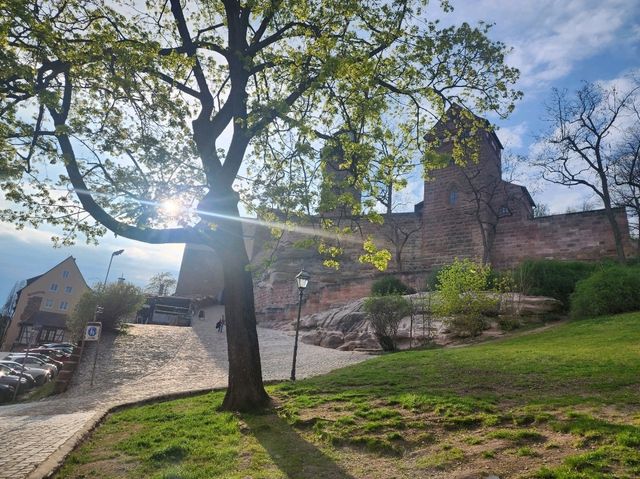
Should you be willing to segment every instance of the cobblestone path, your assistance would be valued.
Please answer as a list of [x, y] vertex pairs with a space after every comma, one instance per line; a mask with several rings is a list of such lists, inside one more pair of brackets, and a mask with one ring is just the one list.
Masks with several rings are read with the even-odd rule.
[[[226, 386], [227, 376], [227, 352], [225, 335], [216, 332], [215, 323], [223, 312], [222, 306], [207, 309], [205, 320], [194, 319], [192, 328], [149, 325], [132, 325], [127, 334], [114, 337], [103, 337], [99, 346], [93, 388], [90, 381], [95, 349], [93, 344], [85, 350], [82, 365], [68, 391], [63, 394], [37, 402], [0, 406], [0, 436], [3, 446], [0, 456], [0, 479], [18, 479], [28, 477], [38, 477], [42, 473], [40, 465], [61, 447], [69, 447], [83, 428], [112, 407], [166, 394]], [[290, 373], [293, 337], [285, 332], [258, 328], [264, 380], [288, 378]], [[320, 374], [364, 360], [371, 357], [362, 353], [338, 351], [299, 343], [296, 373], [297, 378]]]

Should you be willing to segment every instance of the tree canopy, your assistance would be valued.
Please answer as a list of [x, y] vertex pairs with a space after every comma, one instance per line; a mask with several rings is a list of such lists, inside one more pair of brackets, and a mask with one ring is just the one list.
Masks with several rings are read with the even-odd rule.
[[175, 291], [177, 281], [170, 272], [162, 272], [156, 274], [150, 278], [148, 283], [145, 287], [145, 292], [153, 295], [166, 296], [172, 295]]
[[[239, 192], [260, 194], [263, 205], [308, 213], [316, 211], [318, 195], [309, 176], [322, 144], [340, 149], [339, 165], [352, 170], [359, 187], [376, 183], [367, 179], [385, 144], [400, 146], [404, 156], [397, 163], [417, 163], [430, 157], [425, 134], [452, 102], [479, 112], [509, 113], [521, 94], [512, 87], [519, 73], [505, 64], [506, 46], [488, 39], [490, 25], [441, 26], [438, 17], [452, 8], [446, 0], [438, 6], [411, 0], [334, 0], [166, 1], [158, 4], [93, 0], [9, 0], [0, 4], [0, 165], [4, 197], [15, 205], [0, 212], [0, 219], [22, 226], [47, 222], [65, 231], [58, 241], [71, 243], [80, 232], [91, 242], [109, 230], [120, 236], [149, 243], [201, 243], [217, 251], [224, 271], [230, 385], [223, 406], [228, 409], [251, 409], [268, 403], [262, 384], [251, 279], [239, 221]], [[257, 197], [245, 193], [242, 197], [249, 203]]]

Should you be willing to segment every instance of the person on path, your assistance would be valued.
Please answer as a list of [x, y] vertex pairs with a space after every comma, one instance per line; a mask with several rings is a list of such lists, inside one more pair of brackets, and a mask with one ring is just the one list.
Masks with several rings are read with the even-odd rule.
[[205, 318], [205, 314], [204, 310], [200, 310], [198, 314], [198, 318], [201, 320], [204, 320]]

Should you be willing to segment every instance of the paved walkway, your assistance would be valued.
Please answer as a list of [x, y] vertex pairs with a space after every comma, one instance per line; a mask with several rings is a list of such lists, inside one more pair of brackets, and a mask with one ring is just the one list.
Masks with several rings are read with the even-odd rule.
[[[98, 349], [98, 358], [93, 387], [89, 384], [95, 348], [87, 348], [81, 367], [68, 391], [63, 394], [37, 402], [0, 406], [0, 439], [2, 446], [0, 457], [0, 479], [40, 478], [51, 461], [73, 446], [85, 430], [112, 407], [168, 394], [226, 386], [228, 365], [225, 335], [215, 331], [215, 323], [222, 313], [222, 306], [207, 309], [205, 320], [194, 319], [193, 328], [185, 328], [151, 325], [133, 325], [127, 334], [103, 339]], [[258, 328], [264, 380], [287, 379], [290, 373], [293, 337], [285, 332]], [[369, 355], [353, 352], [344, 352], [299, 343], [297, 370], [297, 378], [320, 374], [367, 359]]]

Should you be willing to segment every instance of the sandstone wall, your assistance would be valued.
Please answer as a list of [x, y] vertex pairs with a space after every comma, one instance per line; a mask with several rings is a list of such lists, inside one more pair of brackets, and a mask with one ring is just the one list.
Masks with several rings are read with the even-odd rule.
[[[616, 257], [616, 250], [612, 231], [604, 210], [590, 211], [549, 216], [531, 219], [516, 217], [503, 218], [498, 225], [492, 256], [494, 268], [512, 267], [526, 259], [591, 260]], [[633, 250], [629, 234], [627, 218], [624, 208], [617, 208], [615, 213], [619, 225], [625, 239], [625, 251], [631, 254]]]

